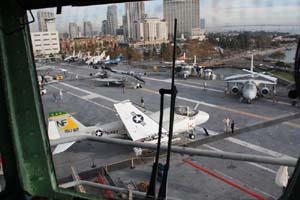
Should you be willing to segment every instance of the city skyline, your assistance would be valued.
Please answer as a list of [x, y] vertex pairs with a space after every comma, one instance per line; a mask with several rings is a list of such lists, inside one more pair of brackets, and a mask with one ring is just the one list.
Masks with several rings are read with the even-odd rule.
[[[200, 18], [205, 18], [205, 27], [210, 27], [243, 24], [264, 24], [291, 24], [300, 25], [298, 21], [300, 17], [300, 2], [296, 0], [277, 1], [273, 0], [246, 0], [242, 1], [238, 0], [233, 0], [229, 1], [223, 0], [200, 0]], [[57, 29], [60, 33], [64, 32], [68, 32], [67, 27], [70, 22], [75, 22], [82, 27], [84, 21], [91, 21], [94, 29], [100, 32], [102, 21], [106, 19], [106, 14], [107, 6], [112, 5], [111, 3], [106, 5], [99, 5], [84, 7], [63, 7], [61, 15], [56, 15], [56, 25]], [[163, 18], [163, 0], [155, 1], [145, 2], [145, 12], [151, 17]], [[124, 3], [114, 4], [117, 5], [118, 19], [118, 26], [122, 25], [122, 16], [125, 14]], [[37, 22], [31, 25], [31, 31], [38, 31], [38, 27]], [[41, 10], [50, 11], [55, 13], [55, 9], [51, 8]], [[34, 16], [37, 16], [37, 10], [33, 10]]]

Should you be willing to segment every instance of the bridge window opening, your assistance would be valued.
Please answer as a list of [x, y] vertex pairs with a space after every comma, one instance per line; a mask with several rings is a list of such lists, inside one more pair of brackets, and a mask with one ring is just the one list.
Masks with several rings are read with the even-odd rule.
[[[265, 70], [273, 74], [291, 75], [290, 47], [294, 51], [295, 39], [299, 37], [299, 24], [278, 25], [271, 23], [280, 19], [278, 14], [269, 9], [275, 6], [278, 12], [277, 3], [266, 6], [262, 5], [234, 6], [241, 9], [243, 21], [225, 21], [229, 19], [236, 19], [234, 9], [218, 2], [197, 4], [201, 1], [179, 1], [157, 0], [149, 2], [132, 2], [81, 7], [63, 7], [61, 15], [55, 15], [57, 7], [32, 11], [37, 21], [30, 25], [30, 31], [37, 75], [38, 90], [41, 97], [43, 112], [50, 143], [55, 174], [60, 188], [70, 188], [74, 191], [106, 198], [125, 196], [128, 188], [133, 189], [134, 195], [145, 195], [149, 181], [154, 152], [153, 147], [145, 148], [106, 143], [98, 140], [123, 139], [129, 142], [135, 133], [138, 141], [142, 141], [146, 144], [155, 144], [158, 138], [156, 125], [149, 126], [148, 117], [153, 120], [153, 124], [158, 124], [159, 97], [158, 89], [169, 87], [172, 56], [172, 22], [167, 20], [177, 17], [179, 21], [175, 63], [176, 65], [177, 104], [184, 105], [175, 107], [175, 114], [185, 119], [194, 120], [204, 112], [210, 114], [207, 122], [194, 126], [194, 122], [175, 122], [175, 127], [180, 129], [180, 133], [174, 132], [175, 137], [173, 143], [179, 150], [172, 156], [169, 186], [171, 197], [182, 199], [205, 199], [208, 195], [207, 188], [218, 191], [224, 199], [237, 198], [248, 198], [249, 193], [238, 192], [232, 185], [242, 185], [262, 198], [279, 198], [283, 190], [275, 181], [279, 166], [251, 161], [246, 162], [212, 159], [193, 154], [187, 159], [181, 155], [192, 153], [179, 146], [197, 145], [193, 151], [210, 149], [216, 158], [219, 153], [224, 157], [227, 152], [251, 153], [278, 159], [285, 158], [292, 163], [288, 170], [288, 176], [292, 175], [296, 158], [300, 153], [297, 149], [299, 119], [287, 122], [297, 116], [287, 100], [280, 96], [286, 91], [281, 87], [276, 87], [276, 93], [279, 97], [279, 103], [274, 106], [268, 97], [251, 105], [239, 103], [239, 98], [222, 96], [226, 77], [238, 73], [245, 74], [250, 65], [250, 54], [254, 53], [254, 71]], [[237, 95], [242, 95], [242, 89], [253, 89], [255, 85], [238, 83], [227, 87], [228, 93], [233, 92]], [[54, 145], [52, 142], [74, 136], [87, 137], [96, 135], [98, 139], [91, 139]], [[276, 123], [276, 128], [262, 129], [266, 134], [260, 131], [246, 132], [259, 124]], [[119, 112], [114, 104], [130, 100], [133, 106], [123, 107], [124, 112]], [[0, 192], [6, 187], [0, 163]], [[247, 8], [265, 9], [268, 17], [262, 11], [261, 16]], [[92, 183], [99, 183], [111, 187], [100, 190]], [[164, 126], [163, 145], [166, 144], [168, 127]], [[264, 85], [266, 96], [273, 93], [268, 85]], [[275, 119], [271, 115], [290, 115], [281, 119]], [[137, 129], [146, 126], [146, 137], [138, 137], [145, 129]], [[192, 22], [189, 12], [199, 17]], [[232, 182], [223, 187], [219, 181], [226, 179], [225, 183]], [[285, 67], [275, 65], [279, 60], [284, 63]], [[205, 184], [200, 188], [196, 186], [200, 180]], [[299, 6], [292, 3], [287, 10], [294, 6], [297, 11]], [[266, 24], [253, 24], [253, 21], [261, 22]], [[233, 91], [232, 86], [237, 86], [237, 92]], [[278, 133], [288, 131], [287, 136]], [[219, 16], [210, 16], [215, 11]], [[288, 33], [289, 25], [294, 28]], [[228, 118], [228, 125], [222, 122]], [[169, 119], [165, 116], [165, 126]], [[272, 51], [273, 55], [264, 52]], [[147, 135], [151, 131], [156, 134]], [[158, 69], [153, 72], [153, 66]], [[216, 140], [208, 137], [223, 139]], [[298, 17], [299, 12], [293, 14]], [[189, 18], [188, 22], [182, 18]], [[194, 137], [188, 137], [191, 133]]]

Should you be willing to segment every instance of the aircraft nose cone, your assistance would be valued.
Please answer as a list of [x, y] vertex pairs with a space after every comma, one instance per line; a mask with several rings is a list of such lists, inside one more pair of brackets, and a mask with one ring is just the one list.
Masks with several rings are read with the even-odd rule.
[[198, 122], [201, 124], [206, 122], [206, 120], [207, 122], [209, 118], [209, 114], [205, 112], [201, 111], [198, 111], [197, 118], [198, 118]]

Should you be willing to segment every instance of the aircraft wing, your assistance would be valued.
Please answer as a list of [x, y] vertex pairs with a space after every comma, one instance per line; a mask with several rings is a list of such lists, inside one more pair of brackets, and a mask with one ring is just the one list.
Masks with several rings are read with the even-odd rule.
[[247, 82], [251, 82], [250, 81], [255, 83], [257, 86], [261, 84], [272, 85], [277, 84], [271, 81], [269, 81], [254, 79], [241, 79], [239, 80], [231, 80], [226, 82], [229, 83], [239, 83], [243, 84]]
[[266, 75], [262, 73], [253, 72], [245, 69], [242, 70], [245, 71], [257, 76], [273, 82], [276, 83], [277, 82], [277, 78], [273, 77], [269, 75]]
[[[127, 130], [128, 134], [129, 137], [134, 141], [145, 141], [145, 139], [152, 137], [154, 137], [158, 135], [158, 128], [159, 126], [157, 122], [156, 122], [148, 116], [143, 112], [138, 109], [134, 106], [132, 104], [129, 100], [125, 100], [125, 101], [115, 104], [114, 105], [123, 123]], [[162, 132], [164, 133], [168, 132], [164, 129], [162, 129]]]
[[113, 83], [117, 83], [121, 84], [123, 81], [120, 79], [106, 78], [102, 79], [98, 78], [93, 78], [95, 79], [91, 79], [95, 81], [107, 83], [108, 82]]
[[224, 78], [225, 81], [230, 81], [235, 79], [239, 79], [249, 77], [249, 78], [253, 76], [250, 74], [237, 74], [239, 75], [235, 75], [229, 76]]

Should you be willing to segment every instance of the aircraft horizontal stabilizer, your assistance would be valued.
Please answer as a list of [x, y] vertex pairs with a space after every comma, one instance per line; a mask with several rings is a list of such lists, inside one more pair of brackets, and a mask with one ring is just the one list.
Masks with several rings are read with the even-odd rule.
[[55, 150], [53, 151], [53, 155], [58, 154], [65, 151], [72, 146], [75, 142], [70, 142], [68, 143], [60, 144], [56, 146]]

